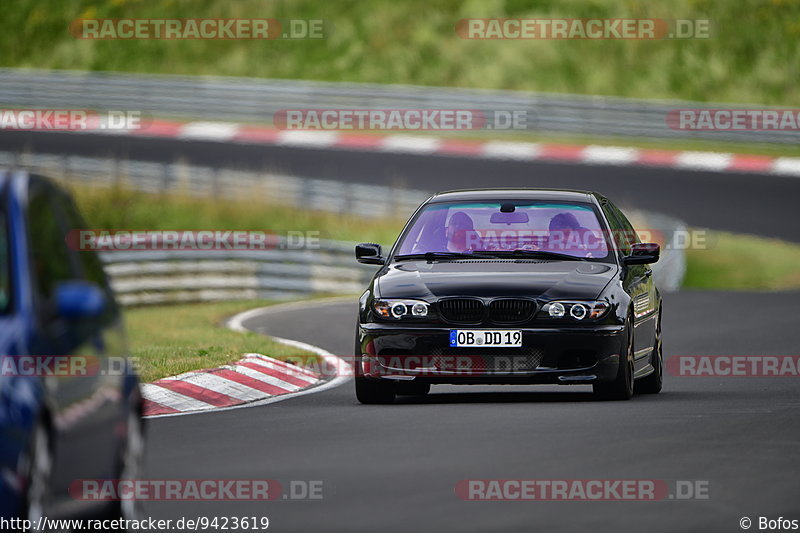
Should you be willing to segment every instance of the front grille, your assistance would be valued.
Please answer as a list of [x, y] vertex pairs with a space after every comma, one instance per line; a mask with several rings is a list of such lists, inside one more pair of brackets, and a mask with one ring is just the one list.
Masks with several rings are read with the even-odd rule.
[[458, 323], [471, 324], [480, 323], [483, 319], [485, 310], [485, 306], [481, 300], [466, 298], [454, 298], [439, 301], [439, 310], [442, 317], [449, 322]]
[[535, 310], [535, 305], [533, 301], [522, 299], [499, 299], [491, 302], [489, 306], [489, 314], [490, 320], [496, 323], [511, 324], [526, 322], [532, 317]]
[[545, 351], [539, 347], [511, 348], [486, 348], [482, 349], [470, 348], [452, 348], [446, 347], [433, 349], [428, 357], [432, 365], [438, 370], [476, 374], [491, 373], [526, 372], [534, 371], [541, 365]]

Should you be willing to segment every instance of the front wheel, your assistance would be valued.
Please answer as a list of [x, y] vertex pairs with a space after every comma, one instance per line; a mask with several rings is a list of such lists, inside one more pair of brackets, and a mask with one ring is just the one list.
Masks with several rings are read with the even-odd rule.
[[389, 404], [393, 403], [396, 395], [395, 384], [390, 381], [386, 382], [362, 377], [355, 377], [355, 383], [356, 397], [361, 404]]
[[599, 398], [607, 400], [628, 400], [632, 398], [634, 390], [634, 350], [633, 321], [628, 317], [625, 328], [625, 338], [621, 347], [620, 356], [617, 375], [613, 381], [593, 384], [593, 391]]

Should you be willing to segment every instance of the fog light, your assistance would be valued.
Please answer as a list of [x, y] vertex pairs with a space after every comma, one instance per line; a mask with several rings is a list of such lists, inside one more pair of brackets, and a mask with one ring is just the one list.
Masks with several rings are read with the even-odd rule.
[[587, 314], [587, 308], [582, 304], [573, 304], [570, 309], [570, 314], [573, 318], [577, 320], [581, 320], [585, 318]]
[[391, 313], [395, 318], [399, 318], [403, 316], [407, 313], [407, 308], [405, 304], [401, 303], [395, 303], [391, 308]]
[[550, 317], [555, 318], [562, 318], [565, 314], [565, 308], [563, 304], [559, 303], [553, 303], [548, 306], [548, 310]]
[[412, 310], [412, 315], [418, 317], [423, 317], [427, 315], [428, 311], [428, 307], [425, 303], [419, 302], [413, 305]]

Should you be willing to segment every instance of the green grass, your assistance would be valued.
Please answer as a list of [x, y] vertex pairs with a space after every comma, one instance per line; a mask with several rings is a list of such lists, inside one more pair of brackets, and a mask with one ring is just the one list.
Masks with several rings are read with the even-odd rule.
[[[661, 2], [638, 0], [443, 0], [435, 3], [424, 0], [393, 1], [245, 0], [148, 1], [139, 0], [16, 0], [0, 20], [0, 66], [155, 73], [242, 76], [523, 90], [796, 106], [800, 105], [800, 46], [800, 3], [789, 0], [665, 0]], [[325, 19], [335, 27], [330, 37], [322, 40], [78, 40], [69, 33], [68, 24], [76, 18], [137, 18], [255, 17]], [[711, 19], [715, 28], [713, 38], [688, 40], [463, 40], [454, 33], [456, 21], [472, 17], [553, 18], [622, 18]]]
[[250, 332], [243, 333], [228, 329], [224, 324], [225, 319], [239, 312], [269, 305], [275, 302], [253, 300], [244, 302], [220, 302], [142, 307], [125, 309], [125, 315], [131, 354], [135, 358], [140, 377], [144, 383], [202, 368], [212, 368], [239, 360], [245, 353], [258, 353], [299, 364], [315, 360], [317, 356], [309, 352], [281, 344], [266, 336]]
[[249, 198], [233, 199], [194, 197], [179, 193], [152, 194], [118, 187], [68, 186], [91, 229], [163, 230], [172, 229], [198, 230], [203, 229], [256, 230], [285, 235], [290, 231], [313, 231], [321, 239], [359, 242], [370, 239], [374, 242], [393, 243], [403, 226], [405, 218], [372, 219], [321, 211], [316, 211]]
[[687, 270], [684, 284], [684, 288], [734, 290], [800, 290], [800, 245], [776, 239], [770, 239], [749, 235], [720, 232], [714, 232], [708, 249], [687, 249]]
[[238, 360], [246, 353], [259, 353], [282, 359], [290, 359], [295, 362], [317, 357], [307, 352], [280, 344], [265, 336], [250, 332], [244, 333], [232, 331], [223, 325], [224, 319], [239, 312], [269, 304], [263, 301], [240, 301], [158, 306], [125, 309], [125, 313], [131, 353], [136, 360], [138, 370], [144, 383], [157, 379], [203, 368], [212, 368]]

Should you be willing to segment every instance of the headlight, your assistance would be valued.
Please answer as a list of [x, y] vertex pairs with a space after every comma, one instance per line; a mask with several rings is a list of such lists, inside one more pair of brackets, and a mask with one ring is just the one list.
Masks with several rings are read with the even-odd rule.
[[605, 315], [610, 307], [608, 303], [600, 301], [556, 301], [545, 304], [537, 314], [537, 318], [564, 318], [568, 316], [575, 321], [592, 320], [600, 318]]
[[565, 306], [559, 302], [555, 302], [547, 305], [548, 311], [549, 316], [553, 318], [562, 318], [565, 314]]
[[587, 314], [587, 307], [581, 303], [577, 303], [570, 306], [570, 316], [577, 320], [581, 320], [585, 318]]
[[409, 317], [422, 318], [428, 316], [429, 307], [426, 302], [418, 300], [405, 300], [389, 299], [387, 300], [375, 300], [373, 304], [373, 309], [379, 317], [389, 319], [400, 319], [404, 317]]

